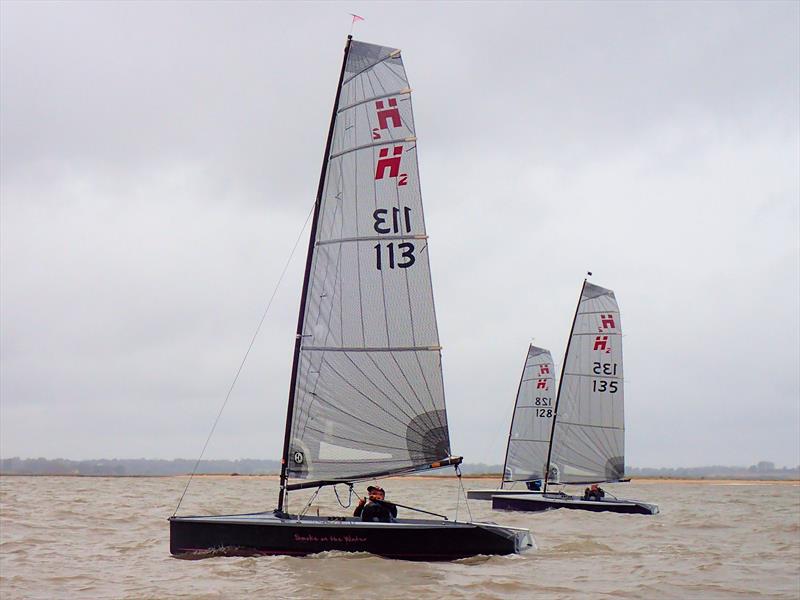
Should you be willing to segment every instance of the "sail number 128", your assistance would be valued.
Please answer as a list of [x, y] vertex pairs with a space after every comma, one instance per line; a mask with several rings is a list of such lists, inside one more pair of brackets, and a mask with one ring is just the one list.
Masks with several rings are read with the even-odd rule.
[[541, 397], [535, 397], [535, 401], [534, 403], [537, 408], [535, 408], [535, 413], [536, 417], [542, 417], [549, 418], [553, 416], [552, 399], [551, 397], [539, 396]]

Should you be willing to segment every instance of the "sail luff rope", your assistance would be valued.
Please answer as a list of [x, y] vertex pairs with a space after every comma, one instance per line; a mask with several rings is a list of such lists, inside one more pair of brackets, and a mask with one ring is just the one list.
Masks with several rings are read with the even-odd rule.
[[235, 375], [204, 444], [199, 457], [198, 457], [172, 516], [174, 517], [179, 509], [192, 480], [206, 451], [207, 447], [224, 410], [228, 402], [246, 361], [258, 335], [275, 297], [278, 289], [287, 271], [295, 252], [313, 212], [313, 205], [302, 227], [286, 262], [273, 290], [269, 300]]

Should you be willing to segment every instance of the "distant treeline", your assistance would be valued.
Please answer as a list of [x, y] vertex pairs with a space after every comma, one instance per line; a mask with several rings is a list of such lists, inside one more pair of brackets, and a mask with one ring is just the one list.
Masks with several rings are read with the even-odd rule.
[[703, 478], [758, 479], [800, 479], [800, 466], [777, 468], [772, 462], [762, 461], [749, 467], [737, 466], [723, 466], [719, 465], [702, 467], [676, 468], [644, 468], [630, 467], [626, 468], [626, 474], [631, 477], [693, 478], [698, 479]]
[[[64, 459], [48, 459], [42, 458], [28, 459], [14, 458], [0, 459], [0, 474], [61, 475], [126, 476], [164, 476], [190, 474], [193, 470], [196, 460], [182, 459], [165, 460], [149, 459], [106, 459], [77, 461]], [[204, 460], [199, 463], [196, 473], [207, 474], [277, 474], [280, 470], [280, 462], [273, 460], [247, 459], [236, 460]]]
[[[49, 459], [43, 458], [25, 459], [14, 457], [0, 460], [0, 475], [72, 475], [95, 476], [160, 476], [183, 475], [191, 473], [197, 461], [186, 459], [161, 460], [157, 459], [106, 459], [77, 461], [65, 459]], [[625, 470], [629, 477], [701, 478], [777, 479], [800, 479], [800, 466], [777, 468], [772, 462], [762, 461], [749, 467], [737, 466], [717, 466], [682, 468], [651, 468], [629, 467]], [[274, 460], [252, 459], [231, 460], [203, 460], [198, 464], [197, 474], [275, 475], [280, 472], [280, 463]], [[473, 464], [462, 464], [461, 470], [466, 475], [488, 475], [500, 478], [503, 465]], [[431, 475], [443, 473], [434, 470]]]
[[[165, 460], [157, 459], [102, 459], [77, 461], [65, 459], [27, 458], [12, 457], [7, 459], [0, 459], [0, 474], [9, 475], [74, 475], [97, 476], [160, 476], [183, 475], [192, 473], [196, 460], [182, 459]], [[203, 474], [274, 475], [280, 473], [280, 462], [275, 460], [253, 459], [239, 459], [235, 460], [204, 460], [199, 463], [196, 473]], [[487, 465], [479, 463], [470, 465], [462, 465], [462, 473], [467, 474], [475, 474], [496, 473], [498, 477], [502, 469], [501, 465]], [[435, 471], [430, 474], [438, 474], [442, 471]]]

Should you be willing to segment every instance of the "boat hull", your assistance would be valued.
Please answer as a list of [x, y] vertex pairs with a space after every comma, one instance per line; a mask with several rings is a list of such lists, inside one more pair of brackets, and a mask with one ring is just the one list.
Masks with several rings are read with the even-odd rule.
[[534, 495], [514, 495], [494, 496], [492, 500], [492, 508], [500, 510], [527, 511], [541, 511], [561, 509], [585, 510], [595, 512], [611, 512], [627, 514], [640, 514], [653, 515], [659, 512], [658, 506], [634, 500], [624, 499], [585, 500], [581, 497], [562, 494], [548, 494]]
[[478, 555], [502, 555], [518, 553], [534, 545], [529, 530], [503, 527], [487, 523], [469, 523], [404, 519], [393, 523], [370, 523], [351, 518], [304, 517], [300, 520], [291, 516], [280, 517], [270, 513], [198, 517], [171, 517], [170, 522], [170, 551], [173, 556], [185, 558], [204, 558], [210, 556], [288, 555], [301, 556], [329, 551], [365, 552], [396, 559], [430, 561], [447, 561]]
[[541, 495], [542, 491], [515, 490], [511, 489], [480, 489], [476, 490], [467, 490], [467, 498], [474, 500], [492, 500], [493, 497], [498, 496], [521, 495], [519, 496], [536, 495]]

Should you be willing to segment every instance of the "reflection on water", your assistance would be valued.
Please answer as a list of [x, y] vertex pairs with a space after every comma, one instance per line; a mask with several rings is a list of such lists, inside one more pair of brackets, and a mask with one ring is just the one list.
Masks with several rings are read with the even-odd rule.
[[[606, 486], [611, 493], [660, 504], [661, 514], [655, 516], [600, 514], [561, 510], [545, 513], [494, 512], [488, 502], [470, 501], [472, 518], [532, 529], [539, 549], [512, 557], [477, 557], [450, 563], [413, 563], [383, 559], [365, 554], [334, 552], [308, 557], [213, 558], [199, 561], [181, 561], [168, 556], [168, 521], [186, 478], [108, 478], [4, 477], [0, 479], [0, 595], [3, 599], [68, 597], [161, 598], [223, 598], [251, 595], [274, 598], [372, 597], [377, 589], [383, 598], [571, 598], [586, 595], [626, 598], [751, 598], [759, 596], [800, 598], [800, 486], [782, 484], [740, 485], [637, 483]], [[273, 509], [277, 498], [277, 481], [273, 478], [241, 477], [201, 477], [194, 479], [179, 514], [215, 514]], [[469, 517], [455, 479], [402, 478], [383, 481], [390, 500], [446, 514], [463, 520]], [[341, 508], [331, 489], [321, 492], [310, 513], [345, 515], [353, 510]], [[289, 508], [301, 511], [313, 491], [292, 494]], [[467, 488], [489, 488], [497, 482], [465, 480]], [[340, 499], [347, 504], [347, 488], [340, 487]], [[401, 508], [400, 516], [415, 516]], [[357, 488], [364, 495], [366, 483]]]

